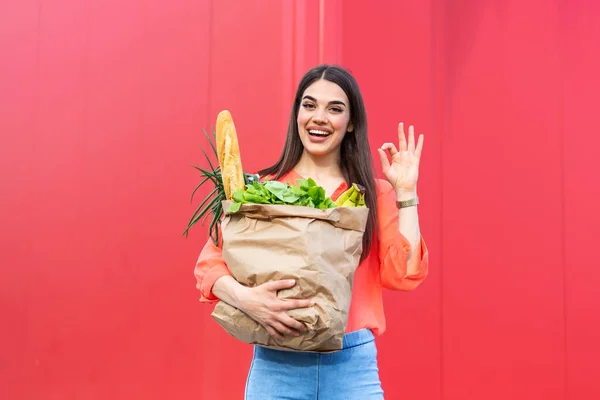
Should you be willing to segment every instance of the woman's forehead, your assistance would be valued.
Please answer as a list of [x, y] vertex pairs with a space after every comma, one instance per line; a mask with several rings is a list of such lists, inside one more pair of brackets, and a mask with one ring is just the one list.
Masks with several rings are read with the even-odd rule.
[[304, 92], [303, 97], [308, 96], [312, 97], [318, 101], [328, 102], [337, 100], [338, 101], [342, 101], [347, 104], [348, 99], [345, 93], [340, 86], [333, 82], [321, 79], [311, 84]]

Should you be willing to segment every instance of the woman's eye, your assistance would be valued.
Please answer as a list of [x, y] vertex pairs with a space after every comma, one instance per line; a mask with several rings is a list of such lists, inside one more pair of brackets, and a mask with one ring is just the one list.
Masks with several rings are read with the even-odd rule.
[[304, 103], [303, 106], [305, 108], [314, 108], [314, 105], [309, 103]]
[[340, 108], [335, 107], [330, 109], [333, 110], [331, 111], [338, 113], [342, 112], [343, 110]]

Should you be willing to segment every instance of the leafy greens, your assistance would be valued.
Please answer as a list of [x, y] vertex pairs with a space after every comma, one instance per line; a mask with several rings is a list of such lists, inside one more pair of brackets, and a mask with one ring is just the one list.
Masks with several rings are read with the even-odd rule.
[[263, 182], [255, 181], [246, 185], [246, 190], [238, 190], [232, 195], [234, 203], [227, 209], [227, 213], [234, 213], [238, 211], [242, 204], [252, 203], [253, 204], [276, 204], [302, 206], [310, 207], [320, 209], [324, 209], [336, 207], [336, 205], [330, 198], [326, 196], [324, 188], [318, 186], [312, 178], [307, 179], [297, 179], [298, 185], [294, 186], [278, 181], [267, 181]]

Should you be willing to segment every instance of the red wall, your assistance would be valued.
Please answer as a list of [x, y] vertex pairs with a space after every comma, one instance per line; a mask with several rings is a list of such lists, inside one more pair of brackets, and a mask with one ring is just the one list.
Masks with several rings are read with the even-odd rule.
[[239, 131], [245, 169], [254, 170], [275, 159], [282, 144], [295, 83], [306, 69], [321, 61], [342, 63], [356, 74], [366, 99], [373, 147], [394, 138], [397, 121], [412, 123], [427, 136], [420, 183], [422, 229], [431, 248], [432, 271], [426, 283], [413, 293], [385, 292], [389, 331], [379, 339], [382, 380], [388, 399], [599, 399], [596, 359], [600, 358], [600, 298], [594, 291], [600, 282], [600, 263], [593, 252], [600, 234], [598, 155], [600, 123], [596, 112], [600, 82], [600, 7], [592, 0], [560, 0], [380, 1], [376, 7], [354, 0], [235, 1], [127, 0], [41, 2], [40, 0], [0, 1], [0, 221], [3, 227], [0, 239], [0, 313], [4, 327], [0, 332], [0, 399], [240, 399], [252, 349], [228, 336], [210, 317], [210, 307], [199, 304], [192, 271], [206, 233], [198, 227], [187, 240], [180, 236], [194, 208], [188, 198], [199, 177], [189, 165], [201, 162], [202, 128], [211, 128], [220, 109], [231, 109]]

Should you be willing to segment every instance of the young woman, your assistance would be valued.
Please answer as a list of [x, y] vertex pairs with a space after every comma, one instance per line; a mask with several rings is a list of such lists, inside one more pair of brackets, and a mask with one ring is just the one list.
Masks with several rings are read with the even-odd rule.
[[[291, 399], [383, 399], [383, 392], [378, 373], [376, 348], [374, 338], [382, 334], [386, 327], [382, 301], [382, 289], [412, 290], [425, 279], [428, 269], [428, 253], [419, 228], [417, 205], [417, 182], [424, 135], [416, 143], [413, 126], [409, 127], [407, 140], [402, 123], [398, 126], [399, 148], [391, 143], [384, 143], [378, 150], [385, 180], [374, 177], [367, 131], [367, 119], [362, 97], [356, 81], [346, 70], [335, 66], [321, 65], [307, 72], [298, 86], [293, 105], [285, 144], [281, 157], [274, 166], [260, 171], [260, 175], [292, 184], [301, 178], [313, 178], [334, 200], [354, 182], [366, 187], [366, 203], [371, 212], [364, 237], [363, 256], [354, 278], [352, 298], [343, 350], [324, 354], [281, 351], [256, 346], [246, 386], [246, 400]], [[305, 329], [304, 325], [288, 316], [286, 311], [310, 306], [311, 299], [297, 300], [279, 300], [276, 291], [294, 286], [294, 282], [274, 281], [252, 288], [243, 286], [232, 278], [221, 256], [221, 249], [208, 240], [194, 269], [202, 301], [208, 302], [221, 300], [243, 311], [264, 326], [271, 336], [298, 335]]]

